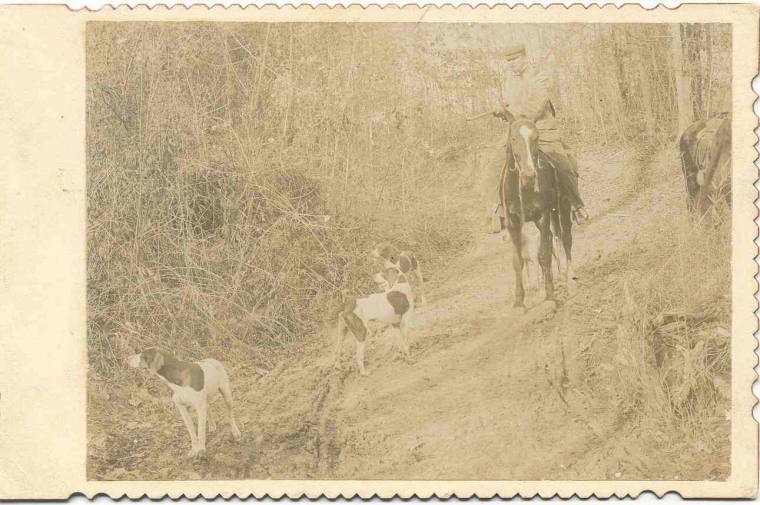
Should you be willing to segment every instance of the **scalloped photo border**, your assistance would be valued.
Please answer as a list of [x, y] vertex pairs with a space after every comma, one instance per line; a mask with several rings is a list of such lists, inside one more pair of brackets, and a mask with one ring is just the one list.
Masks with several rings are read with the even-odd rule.
[[[637, 5], [609, 6], [450, 6], [307, 6], [205, 7], [103, 7], [96, 11], [55, 6], [0, 6], [0, 67], [13, 70], [0, 91], [0, 166], [5, 167], [0, 202], [0, 236], [4, 245], [0, 251], [0, 296], [7, 301], [0, 341], [0, 368], [4, 373], [0, 380], [0, 499], [61, 499], [79, 493], [91, 498], [104, 493], [112, 498], [167, 497], [320, 497], [441, 498], [637, 496], [646, 490], [660, 496], [672, 491], [684, 497], [755, 497], [758, 474], [758, 427], [753, 418], [756, 350], [757, 235], [756, 144], [755, 94], [750, 86], [758, 71], [758, 5], [757, 4], [696, 4], [648, 9]], [[721, 22], [733, 24], [733, 129], [732, 342], [731, 475], [727, 481], [470, 481], [288, 480], [132, 482], [86, 481], [86, 323], [85, 210], [85, 25], [87, 21], [349, 22], [462, 23], [660, 23]], [[67, 229], [61, 240], [60, 227]]]

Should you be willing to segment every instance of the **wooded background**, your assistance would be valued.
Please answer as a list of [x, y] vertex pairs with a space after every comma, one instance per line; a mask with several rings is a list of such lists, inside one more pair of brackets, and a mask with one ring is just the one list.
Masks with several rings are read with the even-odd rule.
[[506, 71], [503, 47], [525, 41], [534, 64], [547, 65], [556, 76], [557, 113], [574, 154], [671, 145], [688, 122], [730, 110], [731, 34], [729, 25], [604, 24], [506, 25], [488, 24], [90, 23], [87, 30], [88, 343], [92, 374], [118, 380], [123, 369], [122, 357], [152, 344], [175, 349], [184, 357], [228, 356], [242, 352], [261, 364], [318, 330], [344, 289], [366, 293], [372, 265], [367, 254], [375, 242], [390, 239], [400, 246], [413, 248], [432, 272], [443, 257], [463, 249], [473, 238], [482, 206], [475, 191], [480, 173], [502, 160], [476, 155], [504, 135], [502, 122], [493, 118], [467, 124], [465, 117], [497, 107], [492, 94]]

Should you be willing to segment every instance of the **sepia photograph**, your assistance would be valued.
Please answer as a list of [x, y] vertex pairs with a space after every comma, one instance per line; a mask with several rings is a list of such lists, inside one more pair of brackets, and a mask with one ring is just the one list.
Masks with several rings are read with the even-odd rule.
[[91, 481], [292, 480], [725, 481], [732, 475], [732, 28], [731, 23], [160, 22], [156, 21], [87, 21], [85, 34], [87, 443], [86, 478]]

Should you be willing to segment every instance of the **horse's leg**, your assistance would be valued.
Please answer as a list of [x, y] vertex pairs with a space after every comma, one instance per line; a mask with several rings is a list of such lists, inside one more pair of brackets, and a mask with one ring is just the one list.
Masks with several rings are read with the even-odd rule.
[[562, 242], [565, 255], [565, 269], [564, 273], [568, 294], [572, 295], [575, 290], [575, 276], [572, 265], [572, 220], [571, 207], [569, 202], [563, 201], [561, 205], [560, 214], [560, 218], [562, 226]]
[[544, 274], [545, 292], [547, 301], [554, 301], [555, 299], [553, 280], [551, 268], [552, 261], [553, 241], [551, 230], [551, 208], [544, 211], [539, 223], [540, 237], [541, 242], [539, 252], [539, 263]]
[[557, 271], [559, 276], [566, 281], [567, 278], [566, 263], [562, 261], [558, 253], [561, 242], [561, 232], [562, 228], [561, 223], [561, 207], [557, 207], [555, 212], [554, 209], [551, 214], [552, 218], [552, 233], [554, 242], [553, 247], [553, 258], [557, 263]]
[[[538, 275], [538, 264], [537, 257], [539, 241], [535, 239], [534, 235], [529, 233], [525, 233], [526, 227], [522, 227], [522, 257], [524, 265], [524, 273], [525, 271], [524, 282], [528, 291], [535, 291], [539, 288]], [[525, 225], [530, 228], [530, 224]]]
[[524, 302], [525, 292], [523, 282], [523, 268], [524, 264], [522, 256], [522, 251], [523, 247], [522, 240], [522, 224], [518, 218], [514, 218], [510, 215], [508, 228], [513, 246], [513, 265], [515, 277], [515, 299], [513, 307], [518, 308], [525, 308]]
[[525, 273], [524, 282], [527, 286], [527, 290], [532, 292], [538, 290], [537, 271], [537, 266], [534, 262], [532, 257], [528, 256], [529, 257], [523, 256], [524, 267]]
[[682, 152], [680, 157], [683, 176], [684, 177], [687, 205], [687, 210], [691, 213], [695, 212], [696, 192], [698, 191], [698, 187], [695, 181], [695, 176], [691, 178], [691, 172], [694, 167], [694, 165], [688, 152]]

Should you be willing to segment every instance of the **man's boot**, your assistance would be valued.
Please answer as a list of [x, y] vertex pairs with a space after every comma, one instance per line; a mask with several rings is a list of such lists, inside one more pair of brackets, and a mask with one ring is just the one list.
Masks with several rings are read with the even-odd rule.
[[583, 206], [578, 207], [574, 207], [572, 211], [572, 218], [576, 224], [582, 224], [589, 219], [588, 214]]

